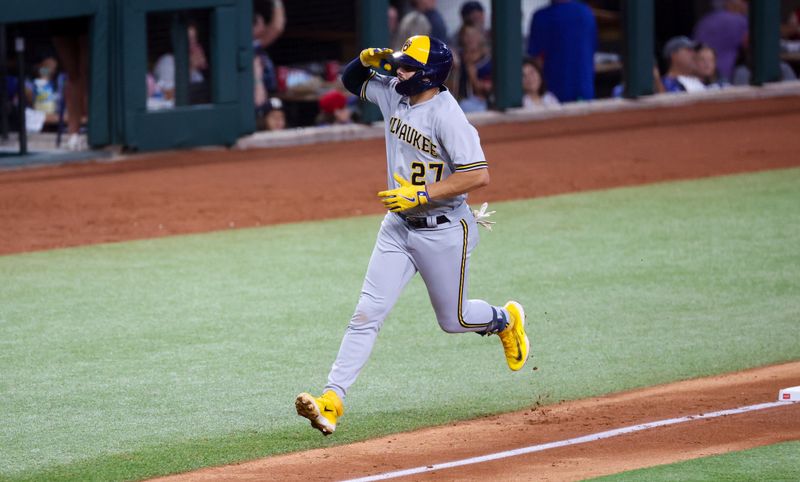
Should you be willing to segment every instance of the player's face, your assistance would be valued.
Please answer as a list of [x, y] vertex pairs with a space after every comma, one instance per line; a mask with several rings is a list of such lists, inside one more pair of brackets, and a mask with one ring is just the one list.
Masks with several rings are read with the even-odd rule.
[[417, 70], [407, 66], [401, 65], [397, 67], [397, 77], [402, 81], [408, 80], [415, 74]]

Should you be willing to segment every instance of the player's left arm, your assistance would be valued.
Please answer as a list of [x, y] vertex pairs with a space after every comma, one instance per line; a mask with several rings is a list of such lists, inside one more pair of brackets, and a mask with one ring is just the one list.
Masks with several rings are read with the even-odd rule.
[[456, 172], [444, 179], [440, 181], [427, 185], [428, 198], [431, 200], [455, 197], [485, 186], [489, 184], [490, 180], [488, 167], [475, 170], [463, 172]]
[[438, 141], [439, 149], [445, 151], [452, 165], [453, 171], [449, 176], [427, 185], [428, 199], [439, 199], [455, 197], [469, 192], [489, 184], [490, 180], [488, 166], [480, 141], [479, 133], [469, 122], [461, 110], [456, 106], [444, 116], [439, 116], [434, 135]]
[[363, 83], [368, 80], [371, 71], [369, 67], [363, 65], [359, 58], [356, 58], [347, 64], [342, 74], [342, 81], [345, 88], [356, 96], [360, 96]]
[[394, 174], [395, 181], [399, 184], [399, 188], [379, 192], [378, 195], [386, 208], [393, 212], [401, 212], [428, 203], [431, 199], [446, 198], [457, 196], [471, 191], [489, 184], [489, 178], [488, 167], [475, 170], [455, 173], [443, 180], [431, 184], [421, 185], [415, 185], [398, 174]]

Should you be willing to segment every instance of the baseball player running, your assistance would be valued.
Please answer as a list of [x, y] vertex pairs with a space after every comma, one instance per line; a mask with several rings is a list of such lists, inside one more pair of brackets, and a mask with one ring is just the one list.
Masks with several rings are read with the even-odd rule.
[[[466, 298], [470, 254], [479, 241], [476, 218], [466, 202], [467, 193], [489, 183], [488, 168], [476, 129], [469, 123], [455, 99], [443, 85], [449, 74], [453, 61], [450, 49], [438, 39], [420, 35], [409, 38], [398, 53], [382, 48], [367, 48], [343, 70], [343, 83], [349, 91], [379, 106], [385, 120], [388, 189], [377, 194], [388, 211], [381, 225], [357, 305], [345, 333], [322, 396], [315, 397], [307, 393], [298, 394], [295, 403], [298, 414], [310, 420], [312, 426], [328, 436], [335, 431], [338, 417], [343, 416], [345, 396], [369, 357], [381, 326], [407, 283], [418, 271], [424, 281], [440, 327], [447, 333], [475, 332], [484, 335], [498, 334], [510, 370], [520, 370], [528, 359], [529, 341], [525, 331], [525, 313], [520, 303], [511, 300], [503, 306], [494, 306], [485, 301]], [[396, 67], [396, 77], [379, 74], [391, 71]]]

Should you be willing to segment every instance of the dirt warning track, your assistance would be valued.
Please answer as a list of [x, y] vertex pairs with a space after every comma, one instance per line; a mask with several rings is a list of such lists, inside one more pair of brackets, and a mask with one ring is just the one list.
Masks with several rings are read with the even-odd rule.
[[[383, 209], [375, 193], [386, 188], [384, 140], [376, 140], [245, 151], [204, 150], [164, 153], [121, 162], [89, 164], [0, 172], [0, 254], [291, 222], [380, 213]], [[704, 104], [667, 109], [650, 109], [481, 127], [480, 132], [492, 179], [491, 185], [470, 195], [471, 203], [538, 197], [569, 192], [789, 167], [800, 165], [800, 138], [795, 131], [800, 122], [800, 96], [764, 100]]]

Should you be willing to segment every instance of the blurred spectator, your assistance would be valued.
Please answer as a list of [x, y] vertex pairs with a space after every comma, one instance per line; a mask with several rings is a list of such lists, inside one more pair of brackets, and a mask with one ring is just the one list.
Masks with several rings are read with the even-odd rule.
[[476, 1], [470, 1], [462, 4], [460, 12], [462, 20], [462, 24], [451, 39], [450, 45], [454, 55], [454, 61], [453, 72], [446, 84], [453, 92], [457, 99], [463, 99], [466, 95], [466, 83], [469, 81], [464, 70], [461, 57], [466, 48], [465, 37], [473, 41], [477, 41], [476, 36], [479, 35], [486, 47], [487, 52], [491, 52], [491, 38], [488, 31], [485, 28], [485, 13], [482, 5]]
[[714, 0], [715, 10], [701, 18], [695, 27], [694, 34], [694, 39], [713, 48], [716, 54], [717, 66], [720, 77], [724, 80], [730, 80], [732, 75], [739, 49], [747, 44], [748, 30], [748, 7], [745, 0]]
[[[156, 110], [172, 108], [174, 107], [174, 98], [172, 97], [174, 91], [165, 92], [157, 80], [154, 74], [155, 70], [154, 65], [151, 61], [148, 66], [148, 71], [146, 75], [147, 95], [147, 110]], [[169, 99], [166, 95], [170, 95]]]
[[530, 59], [526, 59], [523, 63], [522, 68], [522, 84], [523, 92], [522, 107], [526, 109], [555, 108], [561, 106], [555, 95], [548, 91], [540, 70], [534, 61]]
[[[256, 102], [256, 108], [264, 110], [266, 98], [275, 95], [278, 90], [277, 70], [266, 49], [278, 39], [285, 29], [286, 20], [284, 7], [281, 0], [253, 0], [253, 22], [252, 31], [254, 54], [259, 60], [258, 64], [254, 63], [254, 67], [259, 69], [253, 74], [260, 80], [261, 86], [256, 82], [254, 97], [264, 99], [261, 103]], [[263, 93], [259, 92], [263, 87]]]
[[[6, 88], [0, 94], [5, 96], [9, 104], [6, 106], [15, 110], [19, 108], [18, 90], [19, 86], [18, 77], [13, 73], [17, 72], [17, 60], [15, 55], [10, 55], [14, 52], [10, 51], [5, 53], [0, 53], [0, 55], [7, 54], [6, 62], [7, 70], [7, 74], [5, 77], [5, 86], [0, 86]], [[25, 98], [26, 105], [31, 105], [33, 98], [32, 84], [23, 79], [23, 88], [26, 99]], [[16, 111], [14, 115], [10, 115], [10, 119], [13, 123], [17, 118]]]
[[174, 101], [173, 97], [167, 98], [167, 94], [171, 95], [175, 92], [170, 92], [166, 93], [164, 92], [152, 73], [148, 72], [146, 76], [147, 88], [147, 110], [157, 110], [174, 108]]
[[[654, 61], [652, 73], [653, 73], [653, 94], [658, 94], [666, 92], [658, 67], [658, 62]], [[621, 98], [624, 94], [625, 84], [624, 82], [617, 85], [613, 88], [611, 96], [615, 98]]]
[[697, 73], [699, 78], [707, 88], [721, 88], [729, 84], [719, 78], [716, 62], [716, 55], [714, 49], [707, 45], [701, 43], [696, 50], [696, 63]]
[[208, 63], [205, 52], [198, 38], [198, 28], [196, 23], [190, 22], [187, 28], [187, 32], [189, 43], [189, 54], [191, 75], [195, 76], [196, 82], [202, 82], [205, 76], [205, 72], [208, 68]]
[[64, 90], [66, 109], [67, 132], [68, 136], [65, 148], [69, 150], [80, 150], [86, 148], [86, 140], [80, 134], [80, 130], [83, 119], [88, 113], [88, 76], [89, 56], [88, 33], [88, 18], [81, 17], [73, 19], [54, 21], [50, 28], [59, 60], [66, 73], [66, 80]]
[[461, 29], [461, 41], [462, 47], [458, 80], [458, 92], [456, 96], [459, 100], [459, 104], [464, 112], [480, 112], [488, 109], [488, 100], [492, 90], [492, 71], [490, 51], [481, 32], [476, 28], [467, 26]]
[[464, 2], [461, 6], [461, 24], [451, 42], [455, 44], [460, 41], [461, 31], [467, 27], [477, 28], [491, 49], [491, 37], [486, 29], [486, 15], [480, 2]]
[[[733, 75], [731, 82], [734, 85], [749, 85], [751, 82], [752, 74], [749, 65], [751, 65], [750, 50], [748, 47], [741, 49]], [[792, 81], [797, 80], [797, 75], [789, 64], [781, 60], [779, 64], [780, 74], [780, 81]]]
[[52, 57], [46, 57], [38, 64], [38, 75], [32, 84], [33, 108], [38, 111], [51, 115], [56, 113], [59, 99], [59, 94], [58, 83], [56, 79], [58, 67], [58, 63], [56, 59]]
[[436, 0], [412, 0], [412, 4], [416, 4], [416, 8], [422, 12], [431, 24], [431, 36], [445, 42], [447, 41], [447, 28], [441, 13], [436, 8]]
[[353, 112], [348, 105], [348, 101], [347, 96], [340, 91], [333, 89], [321, 96], [319, 100], [319, 107], [320, 111], [315, 124], [319, 126], [332, 125], [351, 124]]
[[[397, 9], [394, 5], [389, 5], [387, 12], [387, 23], [389, 35], [389, 45], [393, 46], [397, 44], [399, 40], [397, 36], [399, 21], [399, 14]], [[399, 41], [403, 42], [405, 39]]]
[[394, 42], [390, 47], [395, 51], [400, 51], [406, 38], [416, 35], [431, 35], [431, 27], [430, 23], [422, 13], [415, 10], [413, 10], [405, 15], [400, 22], [398, 29], [394, 38]]
[[469, 1], [462, 4], [460, 11], [460, 13], [462, 20], [462, 24], [465, 25], [477, 28], [483, 33], [485, 33], [485, 13], [484, 8], [480, 2], [476, 1]]
[[458, 30], [451, 40], [451, 44], [462, 48], [461, 41], [462, 31], [467, 27], [471, 27], [477, 29], [483, 36], [487, 44], [491, 49], [490, 36], [485, 25], [485, 13], [484, 8], [480, 2], [474, 1], [469, 1], [462, 4], [460, 12], [462, 23]]
[[[190, 83], [197, 84], [204, 82], [206, 76], [205, 72], [208, 68], [208, 62], [203, 48], [198, 39], [198, 29], [195, 23], [190, 22], [187, 28], [187, 32], [189, 43], [189, 53]], [[167, 100], [174, 99], [175, 91], [175, 58], [173, 53], [169, 52], [159, 57], [153, 69], [153, 77], [156, 83], [156, 94], [160, 91]]]
[[262, 80], [263, 66], [261, 57], [257, 56], [254, 56], [253, 61], [254, 89], [254, 103], [257, 115], [264, 115], [266, 112], [266, 108], [268, 100], [268, 96], [266, 88]]
[[697, 60], [696, 52], [699, 46], [697, 43], [685, 36], [678, 36], [670, 39], [665, 45], [663, 52], [663, 58], [669, 62], [668, 70], [662, 80], [666, 92], [695, 92], [705, 90], [705, 86], [698, 77]]
[[594, 98], [594, 54], [597, 48], [597, 28], [594, 16], [588, 6], [573, 0], [553, 0], [550, 5], [536, 11], [531, 19], [527, 51], [528, 55], [538, 61], [543, 69], [544, 79], [549, 88], [562, 103], [580, 100], [590, 100]]
[[786, 22], [781, 25], [781, 37], [788, 40], [800, 40], [800, 7], [790, 13], [786, 20]]
[[402, 17], [396, 36], [396, 43], [392, 45], [393, 49], [399, 51], [405, 39], [415, 35], [427, 35], [438, 39], [447, 42], [447, 28], [442, 16], [436, 8], [436, 0], [411, 0], [412, 10]]
[[282, 130], [286, 128], [286, 116], [283, 107], [282, 101], [276, 97], [272, 97], [267, 102], [262, 111], [264, 115], [257, 120], [257, 127], [264, 130], [273, 131]]

